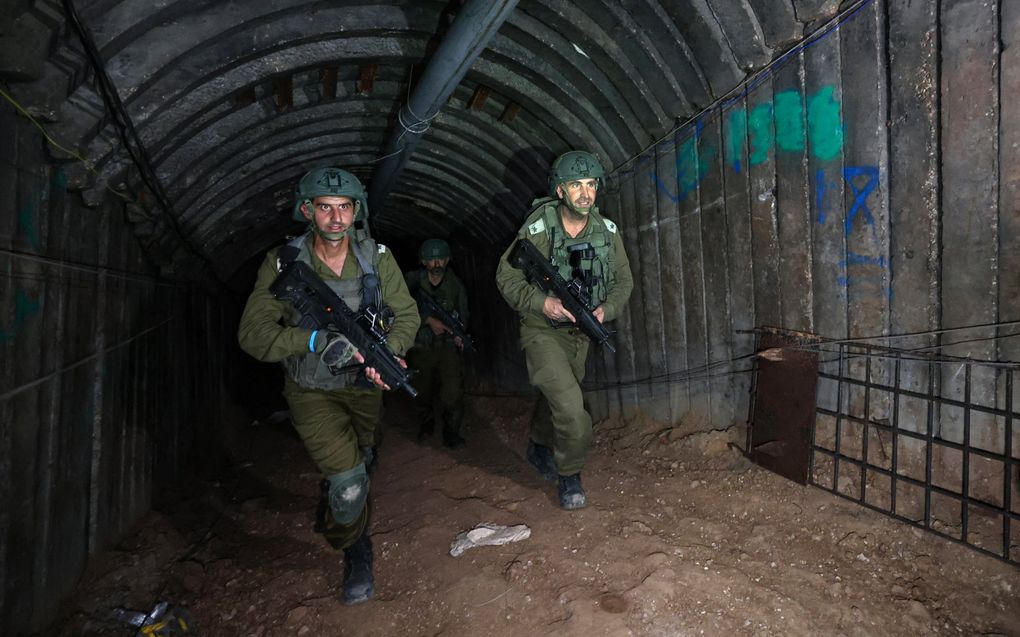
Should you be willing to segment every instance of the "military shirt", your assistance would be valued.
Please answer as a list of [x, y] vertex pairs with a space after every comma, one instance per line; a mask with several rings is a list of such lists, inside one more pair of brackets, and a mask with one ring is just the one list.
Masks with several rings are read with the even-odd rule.
[[[256, 359], [267, 362], [279, 362], [291, 355], [307, 353], [312, 330], [285, 325], [284, 321], [289, 312], [290, 303], [275, 298], [268, 288], [278, 275], [278, 247], [268, 252], [258, 271], [254, 289], [249, 297], [240, 321], [238, 337], [241, 348]], [[403, 355], [411, 347], [420, 322], [416, 303], [407, 290], [402, 274], [391, 252], [380, 244], [378, 266], [383, 301], [394, 311], [395, 319], [387, 338], [387, 344], [396, 355]], [[340, 277], [316, 255], [314, 250], [309, 250], [314, 271], [324, 280], [360, 278], [363, 273], [357, 259], [350, 250], [345, 260]]]
[[[594, 206], [588, 216], [588, 222], [583, 230], [572, 241], [594, 236], [600, 225], [610, 237], [614, 268], [607, 275], [607, 298], [602, 304], [605, 323], [618, 318], [626, 304], [633, 288], [633, 279], [628, 259], [619, 230], [615, 224], [602, 216]], [[535, 284], [529, 284], [522, 271], [512, 267], [506, 258], [513, 246], [513, 241], [501, 257], [497, 266], [496, 281], [498, 289], [509, 305], [520, 313], [524, 325], [531, 327], [549, 327], [543, 312], [544, 302], [548, 294]], [[558, 201], [551, 201], [545, 205], [537, 207], [528, 217], [515, 238], [528, 238], [542, 254], [550, 254], [550, 229], [538, 221], [546, 218], [548, 206], [558, 206]], [[558, 209], [554, 215], [557, 225], [556, 231], [567, 237]]]

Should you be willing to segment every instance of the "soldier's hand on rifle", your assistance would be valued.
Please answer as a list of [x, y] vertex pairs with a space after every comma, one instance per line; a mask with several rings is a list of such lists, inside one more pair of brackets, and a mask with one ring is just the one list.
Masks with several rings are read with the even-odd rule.
[[[385, 390], [389, 390], [392, 388], [384, 382], [378, 371], [375, 368], [367, 367], [364, 370], [366, 378], [377, 386]], [[406, 369], [407, 368], [407, 364], [405, 360], [399, 357], [395, 357], [400, 366]], [[359, 353], [355, 353], [354, 358], [360, 363], [364, 363], [364, 357]]]
[[452, 333], [452, 330], [441, 321], [432, 316], [430, 316], [425, 319], [426, 324], [437, 337], [445, 333]]
[[452, 339], [454, 343], [457, 348], [462, 350], [464, 346], [464, 344], [463, 340], [460, 336], [456, 336]]
[[592, 311], [593, 316], [598, 320], [600, 324], [604, 322], [604, 314], [605, 314], [603, 306], [601, 305]]
[[360, 357], [354, 345], [343, 335], [337, 332], [325, 331], [317, 331], [313, 339], [314, 351], [320, 354], [321, 361], [332, 369], [338, 369], [347, 364], [352, 357], [356, 358]]
[[576, 322], [576, 318], [565, 308], [560, 300], [554, 296], [547, 296], [544, 302], [543, 309], [543, 314], [551, 320], [559, 322], [565, 321]]

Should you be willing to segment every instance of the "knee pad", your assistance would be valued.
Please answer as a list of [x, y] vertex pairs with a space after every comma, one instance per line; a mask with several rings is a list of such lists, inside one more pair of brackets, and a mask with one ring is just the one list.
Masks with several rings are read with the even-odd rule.
[[365, 465], [362, 463], [348, 471], [332, 475], [327, 478], [329, 482], [329, 494], [328, 498], [331, 513], [336, 523], [347, 526], [357, 519], [365, 505], [368, 496], [369, 482]]

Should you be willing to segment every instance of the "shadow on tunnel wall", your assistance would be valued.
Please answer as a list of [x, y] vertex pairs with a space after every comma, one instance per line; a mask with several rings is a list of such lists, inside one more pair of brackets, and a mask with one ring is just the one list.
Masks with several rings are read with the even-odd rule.
[[[267, 420], [273, 413], [288, 408], [282, 395], [283, 373], [280, 364], [260, 362], [241, 350], [236, 337], [238, 325], [234, 324], [232, 332], [229, 325], [224, 337], [227, 360], [225, 372], [228, 391], [234, 403], [239, 407], [248, 423]], [[257, 254], [244, 263], [233, 275], [227, 285], [231, 292], [229, 301], [235, 309], [238, 323], [248, 297], [254, 286], [259, 265], [263, 262], [265, 254]]]
[[469, 363], [469, 378], [474, 377], [474, 386], [468, 390], [478, 394], [531, 394], [523, 354], [519, 345], [518, 318], [495, 287], [495, 273], [499, 259], [512, 242], [517, 230], [531, 209], [530, 203], [536, 198], [544, 196], [547, 190], [547, 173], [555, 154], [551, 149], [543, 147], [526, 147], [513, 153], [505, 166], [500, 188], [485, 204], [467, 215], [483, 219], [490, 232], [485, 238], [469, 236], [462, 232], [454, 235], [455, 251], [461, 252], [459, 274], [467, 286], [472, 313], [470, 328], [478, 344], [478, 354]]

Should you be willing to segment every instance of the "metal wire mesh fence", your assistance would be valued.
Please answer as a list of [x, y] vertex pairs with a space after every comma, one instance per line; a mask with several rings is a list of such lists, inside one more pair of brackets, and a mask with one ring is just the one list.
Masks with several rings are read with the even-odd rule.
[[1020, 434], [1017, 430], [1017, 366], [920, 356], [913, 352], [857, 343], [836, 343], [825, 346], [827, 360], [819, 362], [816, 414], [812, 428], [808, 483], [1013, 564], [1020, 564]]

